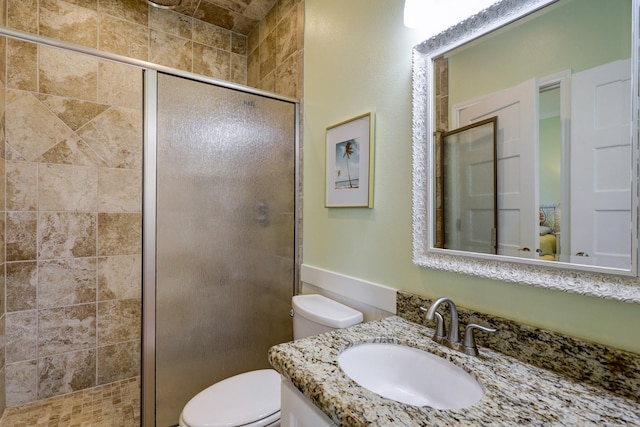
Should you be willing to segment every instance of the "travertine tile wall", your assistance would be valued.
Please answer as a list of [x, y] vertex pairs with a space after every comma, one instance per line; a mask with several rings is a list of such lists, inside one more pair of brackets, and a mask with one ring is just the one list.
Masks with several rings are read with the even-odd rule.
[[[0, 200], [0, 220], [7, 222], [0, 264], [6, 260], [6, 305], [0, 300], [0, 334], [6, 330], [6, 342], [0, 341], [0, 411], [3, 407], [5, 387], [7, 407], [139, 375], [140, 364], [141, 174], [142, 133], [141, 72], [129, 67], [14, 40], [1, 41], [0, 61], [9, 72], [0, 89], [0, 107], [4, 113], [6, 99], [7, 134], [0, 149], [0, 195], [4, 196], [5, 178], [7, 201]], [[0, 25], [109, 52], [291, 96], [302, 98], [304, 0], [278, 0], [265, 20], [247, 37], [174, 12], [155, 9], [137, 0], [0, 0]], [[247, 68], [249, 47], [254, 63]], [[4, 286], [5, 268], [1, 269], [0, 283]]]
[[142, 71], [136, 68], [20, 41], [7, 40], [6, 137], [6, 403], [11, 406], [140, 375], [141, 306]]
[[248, 46], [247, 82], [250, 86], [287, 96], [302, 99], [303, 95], [304, 9], [304, 0], [279, 0], [256, 29], [249, 34]]
[[247, 37], [181, 14], [152, 7], [142, 0], [7, 0], [7, 26], [19, 30], [162, 65], [241, 84], [246, 84]]

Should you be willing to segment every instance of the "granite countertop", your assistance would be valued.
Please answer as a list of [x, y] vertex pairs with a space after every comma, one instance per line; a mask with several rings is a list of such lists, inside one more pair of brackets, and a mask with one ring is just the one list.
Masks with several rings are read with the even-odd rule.
[[[273, 367], [296, 386], [299, 390], [337, 424], [345, 426], [384, 425], [405, 425], [409, 426], [434, 425], [493, 425], [634, 426], [640, 426], [640, 402], [619, 396], [600, 388], [575, 381], [557, 373], [532, 366], [492, 350], [480, 348], [480, 357], [471, 357], [431, 341], [433, 330], [395, 316], [385, 319], [361, 324], [353, 327], [274, 346], [269, 351], [269, 359]], [[396, 342], [425, 350], [449, 360], [474, 375], [485, 388], [485, 394], [479, 402], [467, 409], [443, 410], [409, 405], [386, 399], [357, 385], [342, 372], [337, 363], [339, 352], [349, 345], [376, 341]]]

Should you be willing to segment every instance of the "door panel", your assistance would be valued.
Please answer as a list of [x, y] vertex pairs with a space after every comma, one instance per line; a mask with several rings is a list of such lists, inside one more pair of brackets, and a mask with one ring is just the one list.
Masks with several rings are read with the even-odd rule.
[[295, 134], [295, 104], [171, 76], [160, 74], [158, 78], [156, 312], [156, 425], [160, 427], [175, 425], [183, 407], [190, 398], [213, 383], [244, 371], [269, 367], [267, 353], [270, 346], [293, 339], [289, 312], [294, 278]]
[[463, 126], [493, 116], [497, 116], [497, 165], [498, 209], [498, 254], [523, 257], [535, 257], [539, 245], [538, 232], [537, 183], [537, 158], [536, 151], [537, 131], [537, 86], [535, 80], [530, 80], [519, 85], [490, 95], [454, 106], [452, 115], [454, 127]]
[[631, 192], [631, 114], [630, 109], [631, 83], [630, 78], [631, 66], [629, 60], [617, 61], [574, 74], [572, 82], [571, 164], [584, 165], [578, 168], [571, 168], [571, 232], [570, 239], [571, 263], [577, 263], [627, 269], [631, 268], [631, 237], [632, 233]]

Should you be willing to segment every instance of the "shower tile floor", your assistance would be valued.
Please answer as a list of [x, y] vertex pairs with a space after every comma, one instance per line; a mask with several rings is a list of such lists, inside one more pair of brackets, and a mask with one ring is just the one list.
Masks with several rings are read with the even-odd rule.
[[140, 378], [136, 377], [94, 388], [47, 399], [15, 407], [7, 408], [0, 422], [0, 427], [126, 427], [140, 427]]

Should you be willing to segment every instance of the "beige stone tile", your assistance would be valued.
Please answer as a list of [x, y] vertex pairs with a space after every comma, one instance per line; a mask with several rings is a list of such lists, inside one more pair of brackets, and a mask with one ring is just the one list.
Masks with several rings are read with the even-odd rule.
[[88, 8], [77, 5], [67, 1], [53, 0], [40, 0], [39, 17], [39, 27], [40, 35], [76, 44], [93, 48], [97, 48], [97, 32], [98, 14], [96, 8]]
[[7, 0], [7, 27], [34, 34], [38, 34], [38, 0]]
[[142, 133], [142, 111], [119, 107], [115, 107], [108, 110], [79, 130], [78, 134], [110, 167], [136, 169], [142, 169], [142, 148], [143, 144]]
[[97, 69], [98, 59], [57, 49], [39, 46], [39, 73], [40, 93], [63, 96], [96, 102], [97, 98]]
[[141, 335], [141, 299], [126, 299], [101, 302], [98, 303], [98, 347], [128, 341], [140, 339]]
[[231, 33], [231, 52], [236, 54], [245, 56], [248, 54], [247, 47], [247, 36], [241, 34], [235, 33]]
[[98, 167], [93, 167], [58, 164], [39, 164], [38, 191], [39, 210], [44, 211], [88, 211], [95, 212], [97, 208], [98, 174]]
[[275, 71], [273, 71], [270, 73], [261, 80], [256, 86], [257, 88], [265, 91], [276, 92], [275, 81]]
[[56, 115], [51, 112], [34, 96], [27, 92], [9, 90], [7, 100], [6, 123], [6, 136], [8, 144], [21, 156], [28, 160], [35, 160], [57, 143], [70, 135], [71, 131]]
[[193, 49], [193, 71], [199, 74], [224, 80], [230, 80], [231, 66], [231, 55], [229, 52], [199, 44], [194, 44]]
[[149, 60], [154, 63], [186, 71], [191, 71], [193, 62], [192, 58], [193, 44], [190, 40], [174, 36], [153, 30], [151, 30], [150, 39]]
[[[1, 17], [0, 15], [0, 25], [5, 26], [7, 26], [6, 17], [6, 13], [3, 13]], [[0, 6], [1, 10], [6, 11], [7, 5], [7, 0], [0, 0]], [[4, 396], [4, 395], [3, 391], [0, 395]]]
[[121, 20], [108, 15], [101, 14], [99, 17], [99, 49], [108, 52], [146, 61], [148, 60], [149, 31], [147, 26]]
[[138, 254], [130, 255], [103, 257], [98, 257], [98, 300], [101, 301], [117, 299], [141, 298], [142, 288], [142, 257]]
[[150, 29], [159, 31], [191, 40], [192, 36], [193, 18], [170, 10], [166, 10], [152, 7], [149, 10], [149, 23]]
[[260, 67], [259, 48], [250, 53], [247, 59], [247, 83], [249, 86], [256, 87], [260, 81]]
[[6, 178], [6, 209], [10, 211], [35, 211], [37, 208], [37, 190], [38, 166], [36, 163], [7, 161], [5, 164]]
[[8, 144], [4, 144], [5, 149], [5, 153], [4, 154], [6, 159], [12, 161], [27, 161], [17, 150], [12, 147]]
[[10, 39], [7, 42], [7, 88], [35, 91], [38, 91], [38, 74], [37, 64], [38, 58], [38, 47], [33, 43]]
[[276, 28], [278, 20], [277, 7], [272, 7], [262, 21], [261, 20], [258, 27], [260, 43], [262, 43]]
[[231, 54], [231, 73], [230, 80], [235, 83], [238, 83], [243, 85], [247, 85], [247, 57], [241, 55]]
[[193, 16], [197, 19], [227, 29], [232, 29], [235, 21], [235, 17], [240, 15], [238, 13], [234, 13], [226, 9], [205, 1], [201, 1]]
[[116, 1], [112, 0], [99, 0], [101, 14], [107, 14], [120, 19], [138, 24], [147, 25], [149, 17], [149, 7], [146, 2], [144, 2], [137, 0], [120, 0]]
[[[0, 37], [0, 83], [2, 83], [2, 89], [4, 90], [7, 83], [6, 77], [7, 63], [7, 45], [8, 39], [5, 37]], [[2, 0], [0, 0], [0, 7], [2, 7]]]
[[76, 130], [90, 121], [110, 107], [108, 105], [71, 98], [47, 95], [36, 95], [37, 99], [41, 102], [68, 126], [73, 130]]
[[22, 311], [7, 313], [6, 318], [6, 341], [5, 346], [6, 362], [11, 363], [34, 359], [37, 357], [37, 321], [38, 319], [37, 310]]
[[265, 78], [268, 74], [272, 73], [275, 69], [276, 63], [276, 33], [272, 33], [260, 44], [259, 51], [260, 75], [261, 80]]
[[0, 427], [67, 427], [71, 426], [112, 427], [140, 427], [140, 380], [139, 376], [93, 388], [7, 408], [0, 422]]
[[[0, 348], [0, 366], [4, 367], [0, 371], [0, 396], [4, 397], [5, 395], [4, 383], [5, 379], [4, 374], [6, 363], [6, 354], [5, 350], [6, 340], [6, 316], [0, 316], [0, 338], [3, 344]], [[4, 407], [4, 401], [3, 404]]]
[[99, 0], [55, 0], [58, 1], [64, 1], [71, 4], [85, 8], [92, 10], [98, 10], [98, 6]]
[[297, 88], [298, 80], [298, 70], [297, 55], [291, 55], [287, 60], [278, 67], [277, 74], [275, 91], [279, 94], [291, 97], [296, 97], [298, 93]]
[[140, 340], [126, 342], [107, 346], [98, 347], [98, 375], [97, 382], [99, 385], [113, 382], [140, 375], [141, 354], [140, 347]]
[[99, 256], [141, 254], [142, 219], [141, 214], [135, 213], [98, 213], [98, 252]]
[[142, 109], [143, 101], [143, 73], [140, 69], [130, 66], [107, 61], [99, 61], [98, 97], [98, 101], [105, 104], [136, 109]]
[[255, 28], [247, 37], [247, 53], [249, 54], [256, 50], [259, 46], [261, 40], [260, 39], [260, 33], [259, 28]]
[[297, 4], [299, 0], [277, 0], [277, 8], [279, 15], [279, 19], [282, 19], [283, 16], [287, 14], [291, 11], [291, 8]]
[[231, 47], [232, 32], [230, 30], [216, 26], [200, 20], [194, 20], [193, 31], [193, 42], [202, 44], [224, 50], [229, 51]]
[[142, 212], [142, 174], [140, 170], [122, 169], [100, 168], [98, 177], [98, 212]]
[[39, 310], [38, 321], [38, 355], [42, 357], [73, 351], [84, 350], [95, 347], [96, 339], [96, 304], [85, 304], [73, 306]]
[[33, 401], [37, 398], [37, 363], [35, 360], [8, 364], [5, 368], [6, 374], [6, 402], [7, 406], [14, 406]]
[[296, 98], [303, 101], [304, 95], [304, 51], [302, 50], [296, 54], [297, 58], [297, 87], [297, 91]]
[[[6, 213], [2, 213], [0, 216], [0, 258], [6, 262], [6, 232], [5, 228], [6, 220]], [[2, 281], [1, 280], [5, 278], [4, 273], [4, 269], [0, 267], [0, 310], [4, 309], [5, 307], [3, 303], [5, 298], [2, 298], [3, 292], [5, 289]]]
[[77, 135], [73, 134], [55, 145], [40, 156], [36, 161], [42, 163], [65, 164], [83, 166], [107, 166], [106, 162], [87, 144], [81, 139]]
[[45, 399], [54, 396], [60, 395], [96, 386], [96, 349], [90, 350], [80, 351], [40, 358], [38, 362], [38, 399]]
[[243, 13], [244, 15], [257, 20], [262, 20], [263, 18], [275, 4], [275, 0], [252, 0]]
[[48, 259], [74, 257], [83, 257], [96, 256], [96, 215], [92, 213], [60, 212], [40, 212], [38, 219], [38, 253], [39, 259]]
[[297, 46], [297, 50], [300, 51], [304, 49], [304, 30], [305, 20], [304, 5], [304, 1], [300, 1], [296, 7], [297, 11], [296, 10], [297, 18], [297, 40], [298, 44]]
[[97, 260], [93, 258], [71, 258], [67, 259], [43, 261], [38, 263], [38, 308], [49, 308], [94, 302], [96, 301], [97, 276]]
[[29, 261], [27, 262], [11, 262], [6, 264], [6, 311], [10, 312], [34, 309], [37, 308], [37, 265], [35, 261]]
[[293, 54], [297, 51], [298, 46], [297, 39], [297, 9], [291, 9], [280, 21], [277, 28], [276, 47], [275, 51], [276, 55], [276, 64], [280, 65]]
[[37, 252], [37, 214], [34, 212], [6, 212], [6, 261], [36, 260]]

